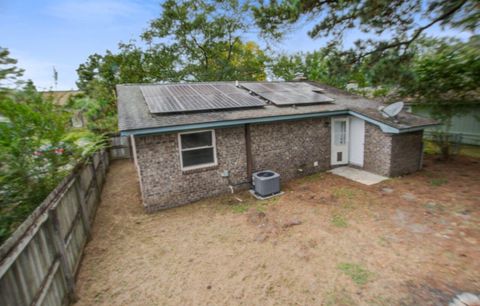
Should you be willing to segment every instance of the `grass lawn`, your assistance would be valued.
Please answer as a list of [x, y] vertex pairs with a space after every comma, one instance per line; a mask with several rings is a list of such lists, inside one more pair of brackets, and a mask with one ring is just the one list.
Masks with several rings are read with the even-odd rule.
[[204, 200], [193, 204], [152, 214], [145, 214], [142, 209], [135, 169], [130, 162], [116, 162], [111, 166], [94, 226], [92, 239], [87, 246], [77, 281], [78, 305], [361, 305], [447, 305], [454, 295], [465, 291], [479, 293], [480, 286], [480, 160], [461, 156], [450, 162], [440, 162], [427, 156], [424, 169], [416, 174], [389, 180], [373, 186], [364, 186], [330, 174], [323, 173], [291, 181], [283, 186], [284, 195], [265, 201], [257, 201], [246, 192]]

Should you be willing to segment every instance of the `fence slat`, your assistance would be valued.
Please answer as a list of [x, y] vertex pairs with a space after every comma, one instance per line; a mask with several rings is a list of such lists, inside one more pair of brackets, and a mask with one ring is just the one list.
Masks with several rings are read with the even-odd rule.
[[110, 159], [114, 160], [115, 159], [131, 159], [133, 155], [132, 154], [132, 147], [130, 138], [125, 136], [121, 136], [117, 134], [113, 134], [115, 135], [109, 135], [111, 136], [110, 141], [110, 146], [109, 151], [110, 155]]
[[90, 236], [92, 223], [101, 198], [100, 194], [110, 162], [110, 151], [102, 150], [90, 158], [88, 162], [74, 168], [71, 174], [64, 178], [59, 184], [35, 210], [17, 229], [5, 243], [0, 246], [0, 305], [64, 305], [76, 301], [74, 277], [79, 267], [84, 247]]
[[82, 222], [84, 227], [85, 232], [87, 236], [87, 242], [90, 238], [91, 232], [91, 226], [86, 206], [85, 199], [80, 190], [79, 181], [77, 178], [74, 186], [77, 199], [80, 209]]
[[49, 212], [49, 220], [51, 223], [51, 234], [57, 253], [59, 257], [60, 263], [64, 276], [67, 286], [67, 293], [69, 300], [69, 302], [74, 303], [77, 299], [75, 293], [75, 286], [74, 281], [73, 274], [69, 266], [66, 255], [65, 243], [61, 231], [57, 213], [56, 209], [50, 209]]

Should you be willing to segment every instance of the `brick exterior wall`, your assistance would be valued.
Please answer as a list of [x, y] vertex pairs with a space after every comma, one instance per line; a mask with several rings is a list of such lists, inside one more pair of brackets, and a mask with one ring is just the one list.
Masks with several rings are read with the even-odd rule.
[[[330, 167], [330, 118], [326, 119], [316, 119], [297, 121], [284, 122], [272, 124], [251, 125], [251, 136], [253, 163], [253, 170], [256, 171], [268, 169], [280, 173], [282, 180], [288, 180], [298, 176], [304, 175], [326, 170]], [[314, 162], [318, 162], [318, 166], [314, 166]]]
[[[203, 198], [229, 192], [229, 184], [238, 184], [247, 180], [246, 173], [246, 155], [244, 131], [243, 127], [220, 129], [215, 130], [218, 165], [204, 169], [181, 171], [177, 133], [153, 136], [137, 137], [135, 142], [137, 161], [140, 175], [144, 205], [148, 212], [183, 205]], [[230, 175], [227, 179], [221, 176], [223, 170], [229, 170]]]
[[[248, 187], [245, 133], [244, 126], [215, 130], [218, 166], [186, 171], [181, 170], [177, 133], [153, 136], [135, 137], [134, 146], [134, 155], [140, 178], [143, 200], [147, 212], [183, 205], [207, 197], [230, 192], [229, 186], [233, 185], [236, 189]], [[280, 173], [283, 182], [296, 177], [330, 169], [330, 137], [330, 118], [304, 120], [254, 125], [250, 126], [253, 171], [269, 169]], [[400, 135], [385, 134], [376, 126], [366, 123], [365, 130], [364, 168], [369, 171], [387, 176], [401, 175], [418, 170], [422, 155], [422, 132], [409, 133]], [[229, 170], [229, 178], [221, 177], [224, 170]], [[318, 161], [318, 166], [313, 165]]]
[[423, 153], [423, 146], [422, 141], [423, 135], [423, 131], [400, 134], [387, 134], [382, 132], [379, 127], [366, 122], [365, 127], [364, 170], [391, 177], [398, 176], [414, 172], [420, 169]]
[[371, 172], [386, 176], [390, 176], [392, 142], [391, 135], [383, 133], [380, 128], [365, 121], [365, 131], [364, 154], [364, 169]]
[[[236, 189], [248, 187], [245, 135], [244, 126], [215, 130], [218, 166], [194, 170], [182, 171], [180, 165], [180, 157], [177, 134], [168, 134], [135, 138], [135, 149], [136, 163], [140, 176], [144, 204], [147, 212], [183, 205], [204, 198], [224, 193], [230, 192], [229, 185], [235, 185]], [[253, 171], [269, 169], [279, 172], [283, 181], [299, 176], [325, 170], [329, 168], [330, 150], [330, 127], [324, 124], [330, 119], [308, 120], [250, 126]], [[229, 178], [223, 178], [221, 175], [225, 169], [229, 171]], [[318, 166], [314, 167], [314, 161], [318, 161]], [[299, 172], [300, 167], [303, 171]]]
[[392, 140], [391, 167], [390, 172], [390, 176], [398, 176], [412, 173], [421, 169], [422, 165], [421, 165], [423, 158], [423, 131], [418, 131], [409, 133], [394, 135], [391, 136]]

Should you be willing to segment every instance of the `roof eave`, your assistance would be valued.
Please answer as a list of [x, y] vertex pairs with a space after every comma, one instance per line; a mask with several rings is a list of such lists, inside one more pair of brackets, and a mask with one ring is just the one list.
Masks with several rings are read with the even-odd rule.
[[326, 117], [346, 115], [351, 115], [357, 117], [380, 127], [381, 130], [385, 133], [399, 134], [409, 132], [417, 131], [439, 124], [431, 124], [419, 126], [403, 128], [397, 128], [357, 112], [349, 110], [339, 110], [335, 111], [321, 112], [314, 113], [286, 115], [240, 119], [216, 121], [168, 126], [164, 127], [148, 128], [135, 129], [125, 130], [120, 132], [121, 136], [131, 136], [129, 135], [142, 136], [160, 134], [179, 132], [191, 130], [195, 130], [217, 128], [222, 128], [238, 126], [246, 124], [257, 124], [286, 121], [317, 118]]

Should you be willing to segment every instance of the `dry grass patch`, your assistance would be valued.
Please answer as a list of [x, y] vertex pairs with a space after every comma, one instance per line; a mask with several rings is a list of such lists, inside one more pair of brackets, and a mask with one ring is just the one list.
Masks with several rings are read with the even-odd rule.
[[[443, 305], [458, 292], [467, 291], [480, 292], [480, 231], [480, 189], [480, 165], [477, 160], [462, 158], [450, 163], [442, 163], [429, 159], [424, 170], [416, 174], [390, 180], [374, 186], [365, 186], [325, 173], [295, 180], [283, 186], [285, 194], [267, 201], [258, 201], [245, 192], [208, 199], [189, 205], [152, 214], [143, 213], [134, 166], [127, 162], [115, 162], [110, 169], [93, 229], [93, 238], [87, 246], [78, 278], [79, 305], [364, 305]], [[449, 182], [432, 187], [431, 179], [444, 178]], [[407, 200], [402, 195], [411, 193]]]

